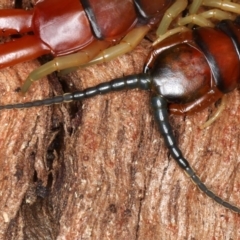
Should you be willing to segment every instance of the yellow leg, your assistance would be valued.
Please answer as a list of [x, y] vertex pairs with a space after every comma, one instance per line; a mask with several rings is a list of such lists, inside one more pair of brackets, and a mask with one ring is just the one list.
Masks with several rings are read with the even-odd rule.
[[[177, 24], [176, 22], [177, 27], [165, 32], [166, 28], [162, 27], [166, 22], [168, 27], [168, 24], [164, 17], [159, 27], [157, 35], [159, 36], [157, 40], [152, 45], [156, 45], [164, 39], [170, 36], [180, 32], [187, 31], [187, 25], [190, 30], [192, 25], [197, 25], [203, 27], [213, 27], [216, 25], [207, 19], [214, 19], [219, 20], [227, 19], [234, 20], [236, 17], [235, 13], [240, 13], [240, 4], [232, 3], [231, 1], [227, 0], [194, 0], [189, 8], [189, 15], [185, 17], [178, 19]], [[173, 4], [167, 11], [174, 13], [167, 15], [166, 11], [166, 19], [168, 15], [168, 20], [170, 20], [170, 15], [173, 20], [173, 17], [177, 17], [177, 12], [180, 13], [179, 10], [178, 12]], [[209, 7], [214, 7], [220, 9], [213, 9], [197, 14], [198, 9], [202, 5]], [[182, 2], [177, 0], [176, 4], [182, 4], [181, 6], [184, 6]], [[182, 12], [185, 9], [181, 9]]]
[[137, 46], [147, 33], [150, 29], [149, 26], [143, 26], [134, 29], [127, 34], [119, 44], [109, 48], [108, 49], [109, 43], [102, 41], [98, 41], [93, 43], [87, 47], [82, 51], [72, 54], [66, 56], [58, 57], [47, 63], [30, 73], [24, 84], [21, 89], [23, 93], [27, 92], [27, 91], [33, 82], [38, 80], [43, 77], [55, 71], [60, 71], [62, 75], [74, 70], [79, 66], [84, 67], [94, 64], [109, 61], [118, 56], [126, 53], [132, 50]]
[[112, 47], [106, 49], [101, 52], [92, 60], [83, 66], [83, 67], [91, 65], [100, 63], [107, 62], [119, 56], [129, 52], [133, 50], [141, 41], [148, 32], [150, 30], [149, 26], [142, 26], [132, 30], [124, 37], [120, 43]]
[[214, 24], [210, 21], [198, 14], [194, 14], [190, 15], [186, 17], [179, 19], [178, 24], [178, 25], [182, 26], [181, 25], [191, 24], [189, 23], [194, 24], [195, 24], [201, 27], [206, 27], [204, 26], [210, 27], [214, 27]]
[[[195, 0], [191, 3], [193, 4], [190, 4], [188, 12], [189, 12], [189, 15], [196, 14], [199, 10], [199, 9], [202, 4], [202, 0]], [[188, 27], [191, 28], [193, 27], [193, 24], [188, 24]]]
[[202, 4], [202, 0], [194, 0], [190, 6], [189, 9], [189, 13], [190, 15], [193, 14], [197, 13], [199, 9]]
[[239, 14], [240, 9], [240, 5], [238, 3], [234, 3], [230, 0], [193, 0], [193, 1], [189, 8], [189, 13], [190, 15], [195, 14], [197, 13], [201, 5], [209, 7], [212, 7], [220, 9], [226, 11]]
[[220, 9], [226, 11], [238, 14], [240, 14], [240, 4], [234, 3], [229, 1], [211, 0], [203, 0], [203, 6], [212, 7]]
[[74, 68], [66, 69], [60, 71], [60, 74], [66, 74], [75, 70], [79, 67], [85, 67], [96, 64], [100, 63], [107, 62], [119, 56], [129, 52], [133, 50], [141, 41], [150, 29], [149, 26], [140, 26], [142, 27], [135, 28], [130, 31], [121, 41], [120, 43], [114, 46], [108, 48], [102, 51], [95, 57], [91, 60]]
[[107, 48], [110, 44], [107, 42], [101, 41], [97, 41], [91, 44], [82, 51], [72, 54], [66, 56], [58, 57], [57, 57], [51, 61], [41, 66], [37, 69], [31, 72], [28, 77], [25, 81], [21, 89], [23, 93], [27, 92], [32, 83], [33, 82], [38, 80], [55, 71], [59, 71], [63, 69], [75, 67], [81, 65], [82, 65], [88, 62], [93, 58], [103, 49]]
[[232, 14], [228, 12], [225, 12], [221, 10], [217, 9], [213, 9], [202, 13], [200, 14], [193, 14], [183, 18], [180, 18], [177, 23], [179, 26], [186, 25], [190, 23], [203, 27], [213, 27], [216, 25], [212, 23], [212, 22], [207, 19], [209, 18], [219, 20], [227, 19], [234, 20], [235, 18], [236, 17]]
[[178, 33], [183, 32], [191, 30], [190, 29], [184, 26], [180, 27], [178, 27], [170, 30], [168, 31], [164, 34], [160, 36], [154, 41], [152, 45], [154, 46], [158, 44], [158, 43], [171, 36]]
[[165, 33], [169, 27], [171, 23], [182, 11], [186, 9], [188, 2], [187, 0], [177, 0], [166, 12], [164, 15], [162, 20], [157, 30], [156, 34], [159, 36]]
[[209, 18], [218, 20], [222, 20], [226, 19], [233, 20], [236, 18], [236, 15], [232, 14], [233, 13], [223, 11], [218, 9], [214, 9], [212, 10], [206, 11], [202, 13], [198, 14], [201, 16], [205, 18]]
[[205, 123], [200, 126], [200, 129], [203, 129], [208, 127], [209, 126], [218, 119], [225, 108], [226, 106], [226, 95], [223, 95], [222, 99], [221, 97], [221, 102], [217, 109], [213, 114]]
[[[173, 29], [167, 31], [168, 28], [172, 21], [179, 16], [180, 13], [184, 11], [187, 7], [188, 2], [184, 0], [177, 0], [166, 12], [163, 17], [161, 23], [160, 23], [156, 33], [158, 37], [154, 43], [153, 42], [153, 46], [154, 46], [163, 40], [175, 34], [189, 30], [187, 29], [189, 28], [182, 26], [186, 24], [179, 24], [179, 27], [177, 27]], [[194, 0], [192, 4], [191, 4], [188, 12], [193, 13], [197, 12], [202, 3], [202, 0]], [[211, 23], [206, 21], [205, 19], [201, 20], [204, 21], [206, 26], [211, 24]], [[190, 19], [188, 21], [190, 24]]]

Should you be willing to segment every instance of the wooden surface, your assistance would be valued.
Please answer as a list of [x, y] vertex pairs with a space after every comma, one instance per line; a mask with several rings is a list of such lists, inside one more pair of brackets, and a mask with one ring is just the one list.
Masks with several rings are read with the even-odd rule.
[[[169, 156], [154, 121], [149, 104], [149, 93], [136, 90], [130, 90], [97, 97], [82, 102], [23, 110], [0, 111], [0, 239], [119, 239], [175, 239], [240, 239], [240, 216], [220, 206], [201, 193]], [[223, 198], [240, 206], [240, 179], [239, 156], [240, 122], [239, 91], [237, 90], [227, 96], [227, 107], [219, 119], [207, 129], [200, 130], [198, 126], [204, 123], [214, 108], [207, 109], [193, 116], [183, 117], [172, 116], [171, 120], [180, 146], [184, 154], [203, 181], [216, 193]], [[36, 60], [0, 70], [0, 103], [4, 104], [46, 97], [84, 88], [124, 75], [141, 72], [148, 49], [148, 41], [143, 41], [142, 45], [136, 48], [133, 53], [125, 55], [109, 63], [87, 68], [60, 78], [54, 75], [35, 83], [23, 99], [16, 90], [22, 83], [30, 71], [40, 65]]]

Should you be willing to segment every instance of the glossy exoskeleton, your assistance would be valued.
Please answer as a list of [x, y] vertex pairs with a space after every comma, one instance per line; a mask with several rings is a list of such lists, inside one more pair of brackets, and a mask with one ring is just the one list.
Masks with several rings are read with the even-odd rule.
[[[55, 59], [35, 70], [30, 74], [22, 88], [22, 92], [26, 92], [32, 82], [37, 80], [53, 72], [80, 66], [87, 63], [95, 57], [105, 49], [122, 41], [118, 47], [104, 55], [103, 59], [110, 59], [133, 49], [142, 39], [151, 27], [159, 23], [167, 8], [172, 5], [175, 1], [171, 0], [152, 0], [151, 2], [144, 0], [120, 0], [61, 0], [60, 4], [58, 0], [38, 0], [32, 10], [12, 9], [0, 9], [0, 37], [18, 34], [18, 38], [0, 45], [0, 68], [4, 68], [22, 62], [34, 59], [45, 54], [51, 54]], [[181, 0], [179, 2], [183, 9], [186, 8], [187, 0]], [[125, 40], [122, 38], [126, 36]]]
[[178, 164], [191, 178], [196, 185], [207, 195], [223, 206], [240, 214], [240, 209], [223, 200], [208, 189], [201, 181], [190, 166], [178, 146], [172, 131], [168, 118], [169, 112], [177, 114], [192, 113], [204, 108], [208, 106], [219, 98], [224, 94], [231, 91], [236, 88], [240, 77], [239, 60], [240, 25], [238, 19], [234, 22], [227, 20], [222, 21], [214, 28], [199, 28], [173, 36], [158, 44], [150, 54], [143, 73], [124, 77], [112, 80], [84, 90], [65, 94], [61, 96], [31, 102], [0, 106], [1, 109], [27, 108], [71, 101], [77, 101], [114, 91], [137, 88], [144, 90], [150, 90], [152, 95], [151, 103], [157, 124], [171, 155]]

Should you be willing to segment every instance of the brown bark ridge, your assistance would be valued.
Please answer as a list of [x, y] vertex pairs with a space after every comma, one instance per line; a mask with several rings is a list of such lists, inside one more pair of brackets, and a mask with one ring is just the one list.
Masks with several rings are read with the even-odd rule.
[[[198, 190], [171, 158], [158, 131], [152, 115], [149, 103], [149, 93], [136, 90], [130, 90], [97, 97], [80, 102], [22, 110], [0, 111], [0, 239], [14, 240], [29, 239], [161, 239], [240, 239], [240, 216], [217, 204]], [[182, 117], [171, 116], [171, 121], [180, 146], [184, 154], [203, 181], [218, 195], [240, 207], [240, 191], [239, 150], [240, 122], [239, 91], [235, 90], [227, 96], [227, 107], [218, 120], [206, 129], [200, 130], [198, 126], [205, 122], [213, 109], [209, 108], [192, 116]], [[71, 91], [88, 87], [120, 76], [141, 72], [148, 50], [146, 40], [135, 50], [106, 64], [90, 67], [60, 78], [55, 75], [35, 83], [25, 97], [20, 96], [16, 90], [22, 83], [30, 71], [40, 65], [37, 61], [28, 62], [4, 69], [0, 71], [0, 82], [1, 104], [32, 100], [60, 94], [67, 90]]]

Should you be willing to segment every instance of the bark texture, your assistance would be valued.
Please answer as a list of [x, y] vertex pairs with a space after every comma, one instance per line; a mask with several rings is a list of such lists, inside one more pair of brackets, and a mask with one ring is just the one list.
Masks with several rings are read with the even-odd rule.
[[[23, 110], [0, 111], [0, 239], [14, 240], [39, 239], [132, 239], [240, 239], [240, 216], [220, 206], [199, 191], [169, 156], [151, 113], [149, 102], [149, 93], [136, 90], [130, 90], [97, 97], [80, 102], [61, 105]], [[223, 198], [240, 206], [240, 159], [239, 155], [240, 147], [240, 98], [239, 91], [235, 90], [227, 96], [227, 106], [220, 118], [207, 129], [200, 130], [198, 126], [206, 121], [214, 107], [205, 110], [193, 116], [181, 117], [172, 116], [171, 121], [180, 146], [184, 154], [203, 181], [217, 194]], [[53, 75], [34, 84], [24, 98], [16, 90], [22, 83], [30, 71], [38, 67], [39, 63], [35, 61], [20, 64], [0, 71], [0, 84], [1, 104], [19, 102], [42, 98], [92, 86], [119, 76], [141, 72], [148, 50], [149, 43], [145, 41], [132, 52], [108, 63], [83, 69], [64, 77]], [[3, 6], [10, 4], [1, 0]]]

